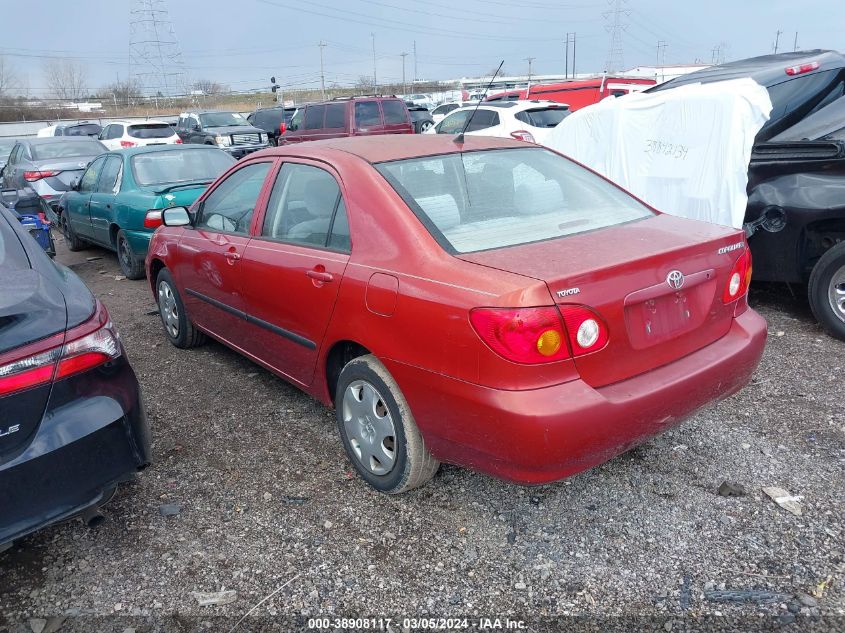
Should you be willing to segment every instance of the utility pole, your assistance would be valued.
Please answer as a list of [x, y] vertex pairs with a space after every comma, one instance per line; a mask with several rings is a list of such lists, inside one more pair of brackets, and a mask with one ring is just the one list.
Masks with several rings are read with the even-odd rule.
[[371, 32], [372, 49], [373, 57], [373, 80], [374, 94], [378, 93], [377, 92], [377, 80], [376, 63], [375, 40], [375, 36], [374, 32]]
[[569, 57], [568, 59], [569, 51], [569, 37], [570, 35], [568, 31], [566, 34], [565, 49], [565, 78], [568, 78], [569, 64]]
[[657, 66], [665, 65], [665, 50], [667, 46], [667, 42], [660, 40], [657, 44]]
[[575, 61], [576, 59], [575, 54], [576, 38], [576, 34], [574, 31], [572, 34], [572, 75], [573, 79], [576, 78], [576, 70]]
[[407, 94], [407, 89], [405, 71], [405, 59], [409, 53], [403, 52], [399, 54], [402, 59], [402, 74], [403, 94]]
[[776, 38], [774, 44], [773, 51], [774, 49], [774, 54], [777, 54], [779, 46], [779, 39], [780, 35], [784, 32], [781, 30], [777, 30], [776, 34]]
[[797, 45], [798, 37], [798, 33], [797, 31], [795, 32], [794, 45], [793, 52], [797, 52], [798, 48], [798, 43]]
[[321, 40], [318, 45], [320, 52], [320, 65], [321, 87], [321, 97], [324, 102], [326, 98], [325, 89], [324, 65], [323, 58], [323, 50], [326, 45], [326, 43]]
[[527, 95], [530, 91], [532, 75], [532, 67], [533, 61], [537, 58], [533, 57], [528, 57], [524, 59], [528, 62], [528, 82]]
[[414, 69], [414, 81], [415, 83], [418, 79], [417, 54], [416, 43], [416, 42], [414, 39], [413, 43], [413, 47]]

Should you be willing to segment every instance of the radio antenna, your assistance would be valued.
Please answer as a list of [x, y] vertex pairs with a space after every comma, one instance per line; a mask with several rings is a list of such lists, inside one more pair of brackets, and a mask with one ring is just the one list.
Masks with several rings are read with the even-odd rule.
[[480, 104], [485, 98], [488, 92], [504, 63], [504, 60], [502, 60], [490, 81], [481, 97], [478, 101], [471, 115], [468, 117], [462, 130], [453, 140], [456, 144], [464, 144], [464, 134], [471, 121], [474, 117]]

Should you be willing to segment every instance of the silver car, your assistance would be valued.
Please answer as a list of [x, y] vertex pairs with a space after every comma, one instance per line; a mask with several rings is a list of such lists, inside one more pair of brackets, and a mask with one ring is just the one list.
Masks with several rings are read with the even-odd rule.
[[32, 190], [49, 204], [56, 204], [63, 193], [71, 189], [72, 183], [79, 179], [91, 160], [108, 149], [103, 144], [94, 139], [83, 137], [32, 137], [18, 140], [13, 149], [5, 166], [0, 171], [0, 181], [3, 189]]

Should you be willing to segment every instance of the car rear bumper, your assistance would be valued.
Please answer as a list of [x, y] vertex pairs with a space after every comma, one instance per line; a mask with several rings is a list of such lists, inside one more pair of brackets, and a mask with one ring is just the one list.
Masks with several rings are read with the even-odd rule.
[[579, 380], [535, 390], [507, 391], [482, 387], [395, 362], [385, 361], [385, 365], [399, 383], [428, 445], [437, 459], [476, 469], [501, 478], [525, 484], [541, 484], [565, 478], [604, 462], [678, 423], [702, 407], [732, 395], [748, 383], [762, 356], [767, 334], [766, 322], [750, 308], [735, 320], [727, 335], [697, 352], [649, 372], [597, 390]]
[[138, 381], [124, 354], [112, 367], [90, 371], [55, 383], [47, 411], [35, 435], [24, 451], [12, 460], [0, 465], [0, 546], [56, 522], [73, 516], [104, 501], [104, 496], [119, 483], [132, 478], [132, 474], [150, 464], [150, 435], [141, 401]]
[[123, 229], [128, 242], [136, 256], [142, 259], [144, 259], [149, 248], [149, 244], [152, 237], [153, 231], [146, 231]]

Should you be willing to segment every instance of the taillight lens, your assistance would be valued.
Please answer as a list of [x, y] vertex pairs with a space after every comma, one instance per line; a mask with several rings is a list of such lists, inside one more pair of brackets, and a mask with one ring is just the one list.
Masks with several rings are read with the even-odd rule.
[[793, 76], [803, 74], [820, 68], [820, 62], [816, 61], [803, 64], [785, 68], [786, 75]]
[[122, 148], [129, 148], [134, 147], [137, 145], [133, 141], [122, 140], [121, 139], [120, 144]]
[[726, 304], [730, 303], [745, 295], [749, 289], [752, 272], [752, 265], [750, 252], [747, 248], [735, 262], [730, 272], [723, 294], [723, 302]]
[[609, 340], [609, 332], [607, 326], [600, 316], [592, 310], [584, 306], [574, 305], [560, 305], [559, 309], [564, 322], [573, 356], [579, 356], [597, 351], [605, 347]]
[[283, 121], [280, 123], [279, 130], [280, 134], [284, 134], [286, 131], [286, 125], [285, 121]]
[[24, 179], [29, 182], [34, 182], [44, 178], [51, 177], [58, 175], [60, 172], [56, 170], [49, 170], [45, 171], [24, 171]]
[[98, 300], [94, 316], [86, 322], [70, 330], [63, 335], [53, 336], [37, 343], [25, 346], [16, 351], [22, 354], [20, 358], [10, 358], [14, 351], [0, 356], [0, 397], [66, 377], [98, 366], [120, 357], [120, 345], [104, 306]]
[[174, 141], [174, 144], [182, 144], [183, 142], [181, 138], [177, 137]]
[[525, 130], [519, 130], [510, 133], [511, 137], [515, 138], [515, 139], [533, 143], [537, 143], [531, 133]]
[[163, 224], [162, 213], [162, 209], [152, 209], [147, 211], [142, 225], [146, 228], [157, 228]]
[[470, 322], [481, 339], [495, 352], [506, 359], [520, 363], [532, 364], [545, 363], [568, 358], [569, 351], [564, 343], [565, 334], [558, 310], [554, 307], [532, 307], [528, 308], [475, 308], [470, 313]]

